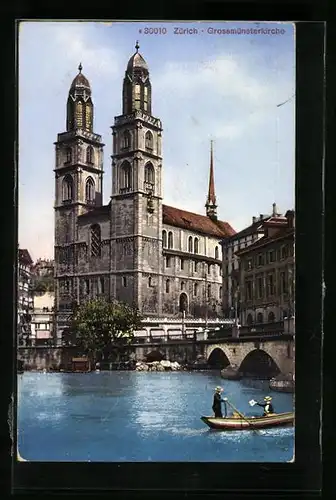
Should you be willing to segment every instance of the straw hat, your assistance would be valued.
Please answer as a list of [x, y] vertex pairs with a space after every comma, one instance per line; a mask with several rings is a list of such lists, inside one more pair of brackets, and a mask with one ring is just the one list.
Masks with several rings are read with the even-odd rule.
[[266, 401], [271, 401], [272, 399], [272, 397], [268, 396], [267, 396], [263, 399]]
[[217, 392], [223, 392], [223, 388], [219, 386], [217, 386], [215, 390]]

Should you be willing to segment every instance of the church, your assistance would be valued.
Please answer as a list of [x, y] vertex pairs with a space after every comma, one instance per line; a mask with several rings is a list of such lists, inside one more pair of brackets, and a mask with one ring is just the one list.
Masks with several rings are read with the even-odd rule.
[[66, 131], [58, 134], [56, 143], [55, 188], [55, 305], [57, 336], [60, 337], [74, 302], [80, 303], [91, 298], [102, 296], [135, 305], [145, 317], [165, 318], [182, 316], [198, 318], [222, 316], [222, 260], [220, 240], [236, 233], [228, 222], [218, 220], [214, 181], [213, 148], [211, 142], [209, 173], [209, 186], [204, 216], [163, 204], [163, 169], [162, 146], [163, 127], [160, 119], [152, 114], [152, 88], [148, 66], [136, 43], [135, 52], [128, 61], [123, 82], [122, 99], [122, 114], [115, 117], [112, 129], [112, 193], [108, 204], [103, 204], [103, 143], [100, 135], [94, 132], [94, 107], [90, 83], [83, 73], [81, 64], [69, 90], [66, 112]]

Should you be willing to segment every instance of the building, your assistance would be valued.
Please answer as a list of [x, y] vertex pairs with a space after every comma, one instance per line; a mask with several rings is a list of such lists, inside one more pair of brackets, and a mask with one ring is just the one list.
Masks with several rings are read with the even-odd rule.
[[41, 296], [35, 295], [34, 300], [34, 307], [32, 312], [31, 327], [31, 334], [32, 344], [37, 346], [44, 345], [52, 345], [54, 342], [53, 331], [54, 333], [54, 293], [47, 292]]
[[53, 276], [54, 272], [54, 264], [53, 260], [47, 259], [38, 259], [34, 265], [32, 270], [35, 276], [40, 277], [49, 276]]
[[102, 196], [103, 176], [103, 145], [101, 137], [93, 131], [94, 108], [90, 84], [79, 65], [79, 72], [71, 84], [67, 104], [66, 132], [58, 134], [56, 143], [55, 196], [55, 300], [57, 335], [60, 339], [73, 303], [100, 295], [136, 305], [145, 316], [158, 317], [179, 317], [184, 310], [186, 316], [213, 316], [221, 314], [222, 260], [220, 240], [235, 233], [229, 223], [218, 220], [214, 181], [213, 151], [211, 146], [209, 187], [205, 215], [196, 214], [163, 204], [162, 122], [152, 114], [152, 89], [148, 67], [136, 44], [136, 51], [128, 62], [123, 82], [122, 101], [122, 114], [114, 119], [112, 130], [112, 193], [110, 202], [104, 206]]
[[259, 217], [252, 216], [252, 224], [240, 231], [223, 239], [221, 242], [223, 261], [223, 267], [222, 271], [223, 281], [223, 311], [226, 318], [233, 318], [239, 316], [239, 289], [238, 285], [239, 281], [239, 259], [236, 252], [254, 243], [264, 235], [264, 222], [268, 220], [272, 217], [276, 217], [280, 215], [277, 211], [276, 203], [273, 203], [272, 211], [272, 215], [259, 214]]
[[262, 237], [247, 247], [239, 250], [236, 254], [239, 259], [240, 316], [241, 325], [250, 325], [283, 321], [284, 318], [291, 318], [294, 314], [294, 243], [295, 221], [294, 211], [290, 210], [283, 216], [273, 216], [263, 222], [264, 233]]
[[32, 267], [33, 261], [27, 249], [18, 249], [18, 301], [17, 305], [18, 323], [18, 345], [23, 346], [30, 345], [31, 341], [31, 316], [33, 308], [32, 276]]

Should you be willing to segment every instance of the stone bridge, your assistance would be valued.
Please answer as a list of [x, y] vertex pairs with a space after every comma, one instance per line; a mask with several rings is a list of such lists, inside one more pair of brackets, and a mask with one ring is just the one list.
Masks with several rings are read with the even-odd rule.
[[295, 348], [293, 338], [291, 335], [282, 334], [272, 338], [251, 338], [204, 340], [194, 342], [190, 340], [157, 342], [150, 343], [134, 346], [134, 354], [136, 359], [142, 360], [150, 354], [159, 353], [166, 359], [173, 361], [192, 363], [199, 355], [209, 363], [207, 364], [224, 368], [230, 365], [238, 368], [247, 373], [254, 372], [265, 369], [275, 374], [280, 373], [287, 374], [294, 374], [294, 362]]
[[210, 364], [212, 359], [224, 359], [227, 365], [235, 366], [239, 369], [247, 365], [249, 361], [265, 360], [271, 360], [279, 371], [284, 374], [294, 374], [294, 359], [295, 349], [293, 339], [289, 338], [287, 339], [269, 339], [265, 340], [259, 339], [255, 341], [246, 340], [237, 342], [228, 341], [218, 342], [215, 344], [208, 344], [205, 349], [204, 356]]

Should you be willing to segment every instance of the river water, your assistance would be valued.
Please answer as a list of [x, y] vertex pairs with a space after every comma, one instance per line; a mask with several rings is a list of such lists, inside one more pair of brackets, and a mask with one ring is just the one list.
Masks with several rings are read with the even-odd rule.
[[270, 392], [267, 382], [250, 380], [236, 381], [227, 381], [220, 378], [219, 372], [113, 372], [78, 374], [56, 373], [47, 374], [28, 372], [18, 376], [18, 445], [20, 456], [29, 461], [135, 461], [256, 462], [284, 462], [292, 459], [294, 448], [294, 428], [288, 427], [254, 431], [235, 431], [225, 432], [209, 430], [199, 418], [203, 415], [212, 415], [211, 409], [214, 389], [218, 384], [224, 388], [224, 393], [240, 411], [248, 415], [262, 414], [262, 408], [249, 406], [248, 401], [253, 398], [260, 401], [266, 395], [272, 395], [276, 412], [292, 411], [293, 405], [293, 394]]

